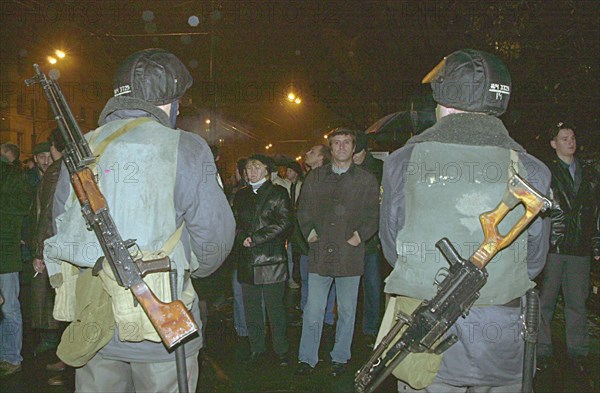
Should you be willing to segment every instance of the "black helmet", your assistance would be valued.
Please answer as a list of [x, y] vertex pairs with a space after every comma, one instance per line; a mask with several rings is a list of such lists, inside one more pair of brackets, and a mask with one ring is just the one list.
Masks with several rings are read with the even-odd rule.
[[423, 79], [423, 83], [430, 83], [433, 91], [433, 97], [436, 102], [444, 106], [471, 112], [480, 112], [497, 116], [501, 115], [506, 111], [511, 91], [511, 79], [509, 71], [503, 61], [495, 55], [482, 51], [470, 49], [464, 49], [454, 52], [445, 58]]
[[126, 96], [138, 98], [157, 106], [171, 103], [182, 97], [193, 81], [191, 75], [184, 65], [174, 54], [162, 49], [147, 49], [135, 53], [127, 58], [119, 65], [114, 78], [114, 96]]

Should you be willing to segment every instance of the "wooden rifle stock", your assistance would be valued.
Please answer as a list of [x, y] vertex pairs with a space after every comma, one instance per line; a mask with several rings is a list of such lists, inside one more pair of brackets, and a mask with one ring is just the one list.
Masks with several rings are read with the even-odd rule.
[[[544, 211], [551, 206], [551, 202], [537, 191], [528, 183], [518, 175], [513, 175], [508, 182], [508, 187], [503, 198], [495, 209], [481, 214], [479, 218], [484, 234], [484, 241], [469, 259], [478, 268], [483, 269], [492, 259], [497, 253], [511, 244], [522, 232], [540, 212]], [[499, 233], [498, 226], [509, 212], [520, 203], [524, 205], [525, 211], [519, 220], [509, 231], [505, 236]]]
[[106, 207], [106, 202], [95, 180], [94, 175], [89, 168], [85, 168], [71, 175], [71, 182], [78, 199], [82, 205], [88, 202], [93, 213], [98, 213], [101, 209]]
[[[510, 245], [524, 230], [538, 214], [551, 207], [551, 202], [515, 173], [508, 181], [508, 188], [501, 201], [494, 210], [483, 213], [479, 216], [485, 239], [468, 261], [463, 260], [446, 238], [440, 240], [436, 245], [450, 263], [451, 267], [444, 279], [440, 282], [436, 282], [439, 288], [433, 299], [423, 302], [410, 316], [399, 314], [395, 322], [379, 344], [366, 364], [357, 372], [354, 386], [358, 393], [372, 393], [410, 353], [430, 352], [441, 353], [455, 342], [457, 337], [452, 335], [433, 348], [434, 343], [452, 326], [461, 315], [466, 315], [478, 295], [478, 291], [485, 285], [488, 278], [484, 268], [498, 252]], [[522, 203], [526, 210], [516, 224], [504, 235], [500, 234], [498, 226], [510, 211]], [[402, 329], [404, 324], [408, 324], [408, 329]]]
[[169, 348], [171, 348], [193, 333], [197, 331], [197, 327], [190, 315], [188, 310], [180, 300], [176, 300], [169, 303], [164, 303], [159, 300], [143, 281], [129, 287], [139, 303], [145, 311], [149, 319], [161, 338], [164, 344]]
[[119, 285], [129, 288], [143, 309], [166, 346], [170, 349], [185, 338], [199, 330], [191, 314], [180, 300], [170, 303], [163, 303], [158, 299], [143, 280], [142, 276], [146, 273], [169, 270], [171, 265], [168, 257], [146, 262], [134, 261], [128, 250], [135, 245], [135, 240], [124, 241], [119, 234], [104, 197], [89, 166], [94, 164], [96, 160], [57, 82], [45, 76], [38, 64], [34, 64], [36, 75], [24, 82], [29, 86], [40, 82], [66, 144], [64, 155], [64, 162], [69, 172], [72, 185], [80, 203], [82, 212], [89, 229], [94, 231]]

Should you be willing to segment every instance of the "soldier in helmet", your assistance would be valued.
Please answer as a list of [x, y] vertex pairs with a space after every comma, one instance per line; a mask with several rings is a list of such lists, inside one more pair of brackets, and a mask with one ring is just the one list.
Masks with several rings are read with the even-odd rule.
[[[383, 176], [383, 195], [380, 217], [380, 237], [386, 259], [394, 269], [386, 281], [385, 292], [393, 295], [396, 308], [410, 314], [421, 301], [432, 299], [437, 291], [434, 282], [440, 268], [448, 265], [435, 247], [435, 242], [447, 236], [464, 258], [468, 258], [481, 243], [484, 237], [478, 217], [483, 212], [493, 210], [504, 194], [509, 176], [516, 171], [542, 193], [548, 193], [550, 182], [549, 169], [513, 140], [499, 117], [506, 111], [511, 91], [511, 80], [507, 67], [497, 56], [477, 50], [465, 49], [452, 53], [426, 76], [423, 82], [431, 84], [434, 99], [437, 103], [437, 124], [413, 138], [385, 160]], [[534, 286], [532, 279], [543, 269], [548, 248], [549, 222], [538, 219], [507, 249], [498, 254], [486, 268], [489, 275], [487, 282], [467, 317], [459, 319], [449, 331], [459, 336], [459, 341], [440, 356], [433, 354], [422, 354], [406, 360], [404, 367], [413, 366], [412, 372], [402, 373], [398, 368], [394, 372], [399, 379], [399, 391], [413, 391], [423, 389], [428, 392], [505, 391], [521, 391], [524, 343], [519, 334], [521, 327], [519, 320], [523, 295]], [[507, 229], [520, 217], [506, 217]]]
[[[179, 100], [192, 84], [192, 77], [178, 58], [170, 52], [160, 49], [148, 49], [133, 54], [118, 66], [114, 81], [114, 96], [107, 103], [100, 116], [100, 127], [86, 135], [93, 153], [98, 156], [97, 164], [98, 182], [123, 239], [136, 239], [142, 254], [150, 259], [156, 255], [168, 255], [178, 275], [178, 297], [191, 310], [197, 324], [201, 325], [198, 313], [198, 298], [188, 278], [209, 276], [220, 266], [233, 244], [235, 224], [229, 204], [217, 181], [215, 164], [210, 148], [201, 137], [175, 128]], [[135, 305], [130, 291], [118, 285], [110, 269], [102, 269], [97, 277], [93, 277], [83, 286], [77, 281], [77, 306], [75, 320], [83, 327], [98, 326], [92, 340], [82, 341], [91, 348], [72, 345], [83, 342], [75, 335], [87, 333], [73, 325], [73, 337], [63, 336], [57, 355], [67, 364], [76, 366], [76, 391], [148, 391], [177, 392], [177, 377], [174, 353], [167, 351], [141, 308]], [[67, 262], [78, 267], [80, 271], [91, 268], [102, 254], [94, 234], [87, 230], [69, 184], [67, 172], [64, 167], [57, 186], [54, 207], [56, 235], [45, 242], [45, 260], [52, 284], [60, 290], [62, 282], [68, 279]], [[198, 353], [203, 343], [200, 335], [186, 343], [188, 382], [191, 391], [195, 391], [198, 377]], [[170, 302], [169, 274], [153, 273], [145, 276], [145, 281], [159, 299]], [[96, 312], [85, 312], [86, 299]]]

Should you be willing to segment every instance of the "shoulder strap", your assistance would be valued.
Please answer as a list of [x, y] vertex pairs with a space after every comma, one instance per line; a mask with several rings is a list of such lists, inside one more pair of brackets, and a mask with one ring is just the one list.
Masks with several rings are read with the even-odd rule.
[[140, 125], [146, 122], [151, 121], [151, 119], [146, 117], [141, 117], [133, 120], [127, 123], [116, 131], [103, 140], [93, 149], [93, 153], [97, 156], [101, 156], [109, 145], [111, 143], [118, 138]]
[[509, 174], [509, 178], [513, 176], [511, 175], [518, 174], [519, 172], [518, 166], [519, 162], [519, 157], [518, 152], [512, 149], [510, 151], [510, 157]]

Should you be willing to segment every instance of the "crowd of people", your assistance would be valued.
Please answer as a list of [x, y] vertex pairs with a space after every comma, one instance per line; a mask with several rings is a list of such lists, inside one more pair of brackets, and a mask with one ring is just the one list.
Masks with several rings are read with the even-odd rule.
[[[200, 334], [186, 342], [187, 383], [192, 392], [197, 388], [200, 349], [207, 344], [201, 326], [207, 322], [206, 294], [211, 286], [231, 285], [235, 331], [249, 349], [237, 359], [250, 368], [266, 364], [271, 347], [281, 368], [294, 365], [296, 375], [311, 375], [319, 363], [328, 336], [328, 374], [335, 378], [349, 371], [359, 295], [362, 287], [362, 333], [373, 348], [390, 327], [382, 325], [382, 313], [412, 312], [423, 301], [435, 297], [435, 280], [444, 263], [434, 244], [447, 236], [464, 257], [484, 240], [478, 216], [496, 207], [512, 174], [518, 174], [554, 202], [549, 213], [538, 218], [486, 268], [489, 278], [467, 315], [449, 329], [459, 340], [442, 354], [426, 353], [411, 358], [412, 368], [395, 370], [399, 391], [450, 392], [497, 392], [522, 391], [524, 342], [520, 337], [526, 292], [540, 283], [541, 328], [537, 363], [540, 373], [552, 366], [551, 323], [560, 289], [564, 296], [568, 356], [577, 371], [585, 373], [589, 346], [585, 302], [589, 293], [590, 262], [600, 260], [599, 173], [576, 157], [575, 127], [561, 122], [550, 129], [549, 142], [557, 157], [547, 165], [518, 145], [498, 117], [507, 110], [512, 84], [507, 66], [495, 55], [467, 48], [450, 54], [422, 80], [432, 86], [438, 122], [381, 161], [373, 157], [363, 131], [340, 127], [329, 131], [326, 144], [314, 144], [300, 161], [277, 162], [262, 153], [238, 160], [235, 183], [223, 189], [215, 164], [219, 154], [198, 136], [175, 128], [179, 100], [192, 84], [191, 76], [179, 59], [165, 50], [149, 49], [134, 54], [120, 64], [115, 76], [115, 93], [101, 114], [100, 127], [85, 135], [101, 169], [136, 160], [136, 184], [116, 181], [110, 176], [98, 176], [98, 182], [123, 238], [135, 238], [143, 255], [169, 255], [179, 278], [177, 293], [200, 326]], [[39, 333], [37, 352], [57, 350], [60, 360], [47, 366], [58, 372], [76, 365], [76, 391], [178, 391], [177, 363], [153, 330], [144, 329], [147, 318], [105, 268], [97, 277], [88, 274], [103, 254], [91, 258], [87, 247], [66, 247], [70, 244], [99, 245], [93, 232], [87, 231], [61, 158], [66, 143], [57, 129], [48, 142], [34, 146], [32, 169], [19, 166], [19, 146], [2, 143], [2, 246], [0, 278], [2, 301], [0, 371], [5, 378], [21, 371], [22, 321], [19, 299], [19, 274], [26, 260], [34, 268], [32, 325]], [[60, 337], [67, 321], [97, 322], [77, 301], [82, 287], [103, 295], [115, 328], [104, 334], [106, 341], [82, 353]], [[299, 289], [299, 320], [290, 320], [285, 301], [286, 291]], [[169, 282], [157, 274], [148, 284], [160, 299], [170, 300]], [[302, 326], [298, 353], [290, 353], [288, 325]], [[65, 382], [59, 374], [47, 382], [56, 386]], [[490, 338], [490, 325], [500, 332], [514, 332]], [[130, 324], [140, 327], [133, 337], [124, 327]], [[66, 288], [71, 276], [77, 289]], [[385, 270], [392, 271], [383, 284]], [[509, 215], [507, 225], [517, 222]]]

